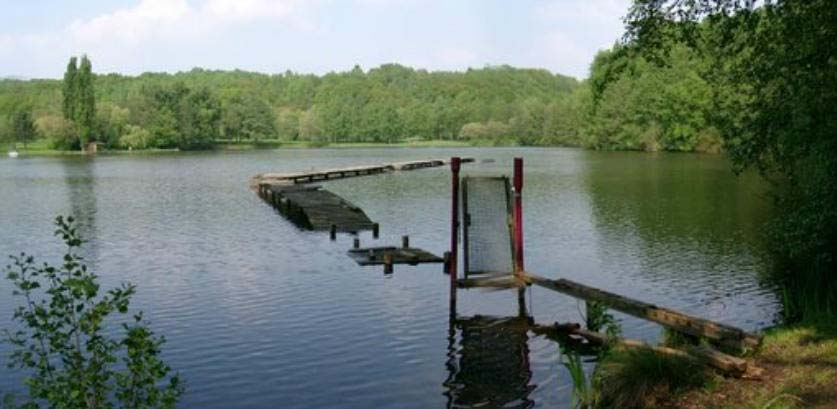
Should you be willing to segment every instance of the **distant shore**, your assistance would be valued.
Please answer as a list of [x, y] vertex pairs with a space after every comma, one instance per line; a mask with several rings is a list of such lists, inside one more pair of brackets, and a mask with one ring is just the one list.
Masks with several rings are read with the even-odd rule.
[[[412, 140], [393, 142], [347, 142], [321, 143], [306, 141], [263, 140], [254, 142], [248, 141], [237, 142], [221, 140], [216, 142], [214, 148], [206, 151], [239, 151], [269, 149], [312, 149], [327, 148], [331, 149], [376, 148], [403, 148], [462, 147], [487, 146], [466, 141], [438, 140]], [[85, 153], [79, 150], [59, 150], [50, 148], [46, 141], [39, 140], [28, 144], [25, 148], [21, 142], [13, 146], [8, 146], [3, 150], [8, 151], [16, 150], [22, 156], [65, 156], [84, 155]], [[100, 148], [98, 154], [146, 154], [180, 152], [180, 149], [114, 149]], [[513, 145], [496, 145], [500, 146], [515, 146]]]

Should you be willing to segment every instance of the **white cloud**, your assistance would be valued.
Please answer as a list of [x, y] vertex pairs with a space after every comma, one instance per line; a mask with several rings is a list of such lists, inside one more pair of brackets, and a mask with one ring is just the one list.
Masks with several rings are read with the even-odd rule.
[[101, 15], [88, 20], [78, 20], [70, 24], [67, 30], [71, 38], [84, 44], [95, 43], [105, 41], [112, 42], [119, 41], [131, 44], [136, 44], [161, 29], [179, 23], [193, 12], [186, 0], [142, 0], [137, 6]]

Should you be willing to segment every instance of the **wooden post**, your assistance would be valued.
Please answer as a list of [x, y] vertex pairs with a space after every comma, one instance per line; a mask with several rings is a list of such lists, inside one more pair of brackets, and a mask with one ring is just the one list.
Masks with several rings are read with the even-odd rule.
[[461, 157], [452, 157], [450, 163], [452, 175], [452, 179], [451, 192], [452, 196], [451, 201], [451, 229], [450, 256], [448, 264], [448, 269], [450, 277], [450, 314], [455, 317], [456, 311], [456, 288], [457, 274], [458, 252], [459, 214], [459, 183], [460, 181], [459, 174], [461, 166]]
[[360, 246], [360, 241], [359, 237], [355, 237], [353, 241], [353, 247], [354, 249], [358, 249]]
[[448, 274], [451, 272], [449, 271], [450, 257], [451, 255], [449, 251], [445, 251], [443, 255], [443, 272], [444, 274]]
[[372, 231], [374, 240], [379, 238], [379, 224], [377, 223], [373, 223]]
[[513, 178], [514, 198], [514, 208], [513, 212], [514, 222], [514, 247], [515, 253], [514, 268], [515, 274], [519, 275], [524, 271], [523, 244], [522, 194], [523, 184], [523, 159], [519, 157], [514, 158], [514, 174]]
[[402, 235], [402, 247], [406, 249], [409, 248], [409, 237], [408, 235], [404, 235], [403, 237]]
[[333, 242], [334, 241], [336, 240], [337, 232], [337, 227], [335, 224], [331, 224], [330, 229], [330, 238]]
[[392, 274], [393, 272], [393, 256], [390, 252], [386, 252], [383, 257], [384, 261], [384, 274]]

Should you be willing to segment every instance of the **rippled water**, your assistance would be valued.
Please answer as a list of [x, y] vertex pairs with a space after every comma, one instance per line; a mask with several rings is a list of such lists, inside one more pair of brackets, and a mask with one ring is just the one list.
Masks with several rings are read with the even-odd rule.
[[[157, 331], [166, 335], [165, 359], [188, 380], [183, 407], [435, 407], [500, 402], [518, 406], [567, 407], [571, 390], [569, 376], [558, 360], [556, 343], [522, 332], [500, 333], [472, 318], [449, 328], [447, 279], [439, 265], [397, 266], [394, 276], [384, 277], [379, 268], [361, 268], [345, 255], [353, 238], [343, 234], [333, 243], [326, 234], [298, 230], [248, 189], [248, 178], [257, 173], [464, 155], [495, 161], [464, 166], [464, 174], [510, 174], [512, 157], [523, 156], [527, 164], [524, 194], [527, 269], [544, 276], [564, 277], [748, 329], [762, 328], [774, 321], [778, 305], [773, 291], [759, 279], [769, 265], [760, 228], [769, 210], [762, 186], [754, 177], [734, 177], [723, 157], [679, 154], [599, 153], [567, 149], [325, 149], [223, 153], [0, 159], [0, 256], [26, 251], [54, 261], [63, 248], [51, 235], [54, 215], [73, 213], [82, 220], [88, 261], [108, 287], [127, 280], [140, 285], [134, 306], [143, 309]], [[326, 182], [327, 188], [358, 205], [381, 226], [381, 238], [374, 243], [368, 232], [361, 235], [363, 244], [399, 244], [401, 235], [410, 234], [412, 245], [440, 254], [446, 249], [449, 232], [449, 172], [443, 168]], [[458, 316], [513, 316], [518, 312], [515, 292], [461, 291]], [[580, 304], [572, 298], [533, 288], [527, 292], [536, 322], [579, 321]], [[626, 336], [655, 340], [661, 330], [655, 325], [620, 315]], [[0, 282], [0, 324], [7, 327], [14, 303], [8, 283]], [[0, 391], [16, 390], [23, 374], [0, 368]]]

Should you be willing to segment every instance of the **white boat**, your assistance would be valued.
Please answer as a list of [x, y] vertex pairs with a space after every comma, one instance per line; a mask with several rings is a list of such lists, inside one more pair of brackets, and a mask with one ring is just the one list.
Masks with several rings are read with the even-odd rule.
[[19, 155], [20, 154], [16, 151], [9, 151], [8, 154], [9, 157], [12, 158], [17, 158]]

